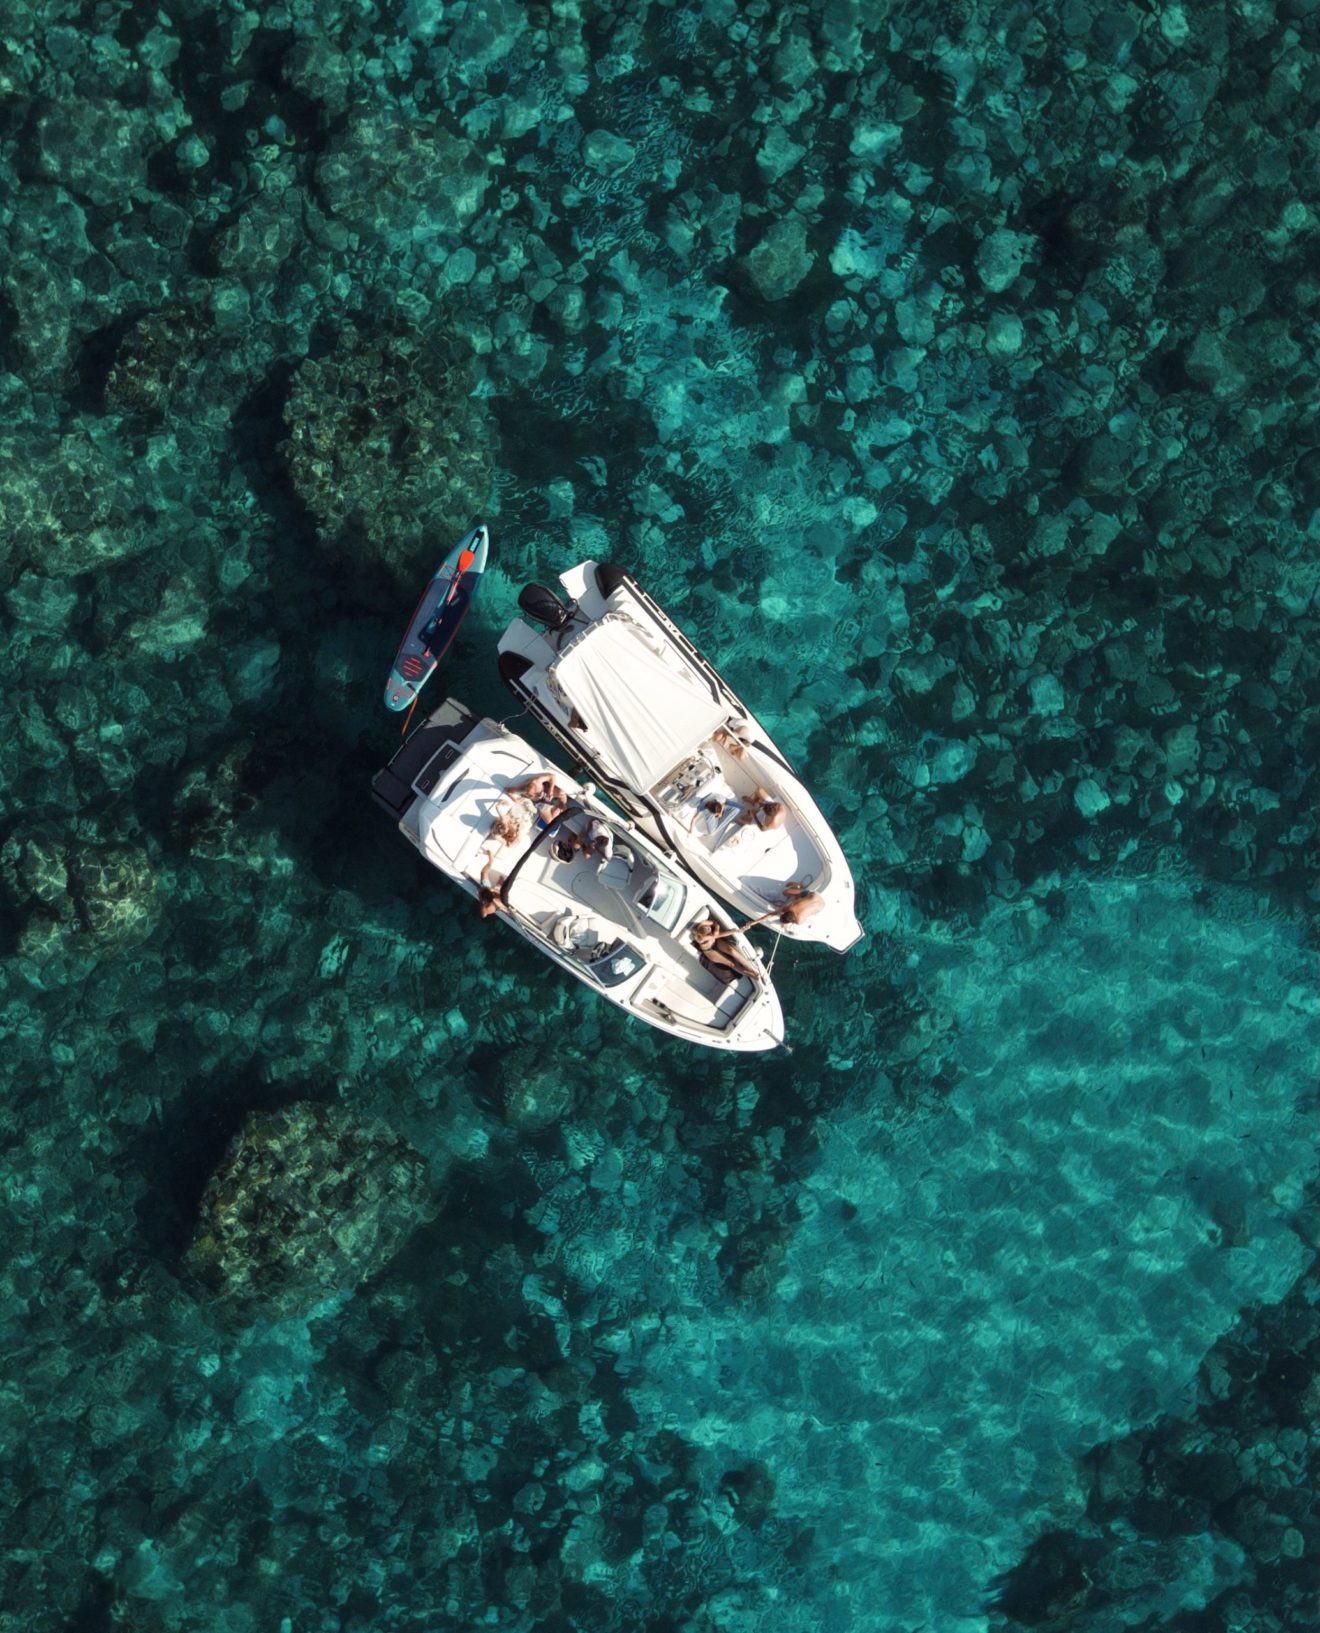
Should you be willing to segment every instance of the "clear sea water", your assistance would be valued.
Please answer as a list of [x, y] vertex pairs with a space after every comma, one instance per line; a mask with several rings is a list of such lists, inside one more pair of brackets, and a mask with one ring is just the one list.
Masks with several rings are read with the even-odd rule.
[[[977, 1629], [1293, 1633], [1316, 1626], [1320, 1521], [1316, 859], [1320, 18], [1310, 0], [1076, 4], [293, 0], [292, 4], [14, 0], [0, 8], [0, 710], [0, 1242], [0, 1633], [604, 1633], [977, 1633]], [[590, 555], [627, 564], [717, 662], [803, 768], [852, 859], [867, 940], [847, 958], [787, 945], [775, 963], [794, 1053], [733, 1062], [635, 1028], [474, 916], [371, 809], [368, 781], [399, 739], [379, 700], [399, 630], [433, 567], [477, 515], [492, 525], [495, 565], [434, 689], [507, 717], [492, 652], [520, 586]]]

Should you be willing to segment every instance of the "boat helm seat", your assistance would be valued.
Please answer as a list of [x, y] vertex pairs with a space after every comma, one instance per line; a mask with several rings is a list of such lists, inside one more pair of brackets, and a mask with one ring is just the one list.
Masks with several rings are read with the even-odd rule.
[[602, 943], [603, 939], [593, 917], [568, 907], [560, 914], [551, 927], [551, 938], [555, 945], [565, 952], [574, 952], [588, 958]]
[[627, 888], [632, 872], [631, 862], [617, 852], [601, 868], [598, 875], [600, 882], [607, 887], [617, 892], [622, 891]]

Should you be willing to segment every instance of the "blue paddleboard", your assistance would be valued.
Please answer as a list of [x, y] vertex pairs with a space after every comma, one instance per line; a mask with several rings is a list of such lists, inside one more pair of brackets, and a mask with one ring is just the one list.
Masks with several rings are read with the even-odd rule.
[[385, 691], [386, 706], [396, 712], [410, 708], [455, 636], [476, 591], [487, 562], [489, 536], [485, 524], [478, 524], [454, 547], [423, 592], [397, 652]]

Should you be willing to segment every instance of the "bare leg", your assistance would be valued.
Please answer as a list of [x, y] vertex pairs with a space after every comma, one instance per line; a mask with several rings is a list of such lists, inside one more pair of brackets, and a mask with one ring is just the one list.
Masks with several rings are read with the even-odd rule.
[[733, 943], [730, 935], [725, 935], [718, 938], [712, 948], [707, 949], [708, 956], [755, 981], [759, 978], [759, 971], [756, 966], [748, 963]]

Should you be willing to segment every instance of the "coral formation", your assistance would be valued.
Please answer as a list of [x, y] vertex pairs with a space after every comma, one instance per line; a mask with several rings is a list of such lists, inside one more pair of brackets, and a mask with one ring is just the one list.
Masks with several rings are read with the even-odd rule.
[[20, 827], [11, 833], [0, 852], [0, 877], [22, 921], [20, 945], [30, 957], [45, 958], [66, 945], [97, 952], [129, 949], [151, 936], [163, 909], [157, 872], [146, 853], [136, 845], [102, 841], [75, 830], [62, 830], [47, 824]]
[[190, 1268], [229, 1300], [258, 1302], [271, 1314], [301, 1314], [331, 1295], [346, 1293], [381, 1269], [430, 1209], [425, 1162], [404, 1142], [381, 1124], [362, 1124], [323, 1104], [302, 1102], [249, 1117], [213, 1174], [201, 1198], [197, 1231], [188, 1253]]
[[419, 335], [402, 321], [343, 323], [333, 350], [321, 357], [303, 359], [294, 373], [284, 413], [288, 434], [286, 453], [292, 484], [330, 542], [364, 541], [401, 576], [415, 570], [419, 544], [463, 532], [489, 481], [488, 441], [481, 416], [470, 401], [468, 362], [458, 344], [435, 330]]

